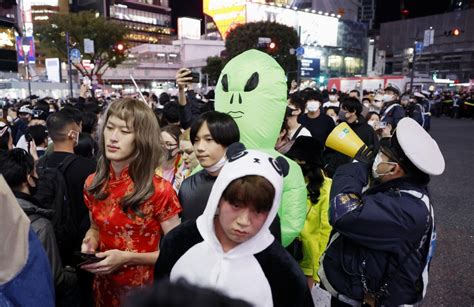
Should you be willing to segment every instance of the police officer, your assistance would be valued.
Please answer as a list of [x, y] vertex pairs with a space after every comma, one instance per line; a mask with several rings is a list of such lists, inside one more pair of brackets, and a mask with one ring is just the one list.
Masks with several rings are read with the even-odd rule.
[[384, 91], [383, 99], [384, 105], [380, 113], [381, 117], [381, 121], [386, 123], [386, 124], [391, 126], [392, 129], [395, 129], [398, 123], [401, 119], [405, 117], [405, 112], [403, 108], [400, 104], [400, 90], [394, 85], [389, 84]]
[[364, 162], [346, 164], [338, 168], [333, 178], [330, 199], [330, 222], [334, 230], [328, 246], [321, 260], [322, 265], [319, 274], [323, 287], [332, 294], [332, 306], [356, 306], [365, 303], [372, 306], [384, 305], [393, 306], [420, 302], [425, 295], [428, 279], [428, 268], [431, 258], [435, 239], [434, 218], [427, 186], [431, 175], [441, 175], [445, 166], [444, 159], [437, 144], [417, 122], [410, 118], [400, 120], [392, 138], [382, 138], [380, 151], [376, 155], [371, 172], [375, 182], [369, 190], [362, 192], [370, 178], [370, 166]]

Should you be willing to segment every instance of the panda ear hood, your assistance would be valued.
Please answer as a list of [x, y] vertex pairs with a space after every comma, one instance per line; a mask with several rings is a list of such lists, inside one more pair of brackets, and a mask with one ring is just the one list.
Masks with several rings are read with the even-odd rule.
[[227, 154], [228, 160], [221, 170], [217, 179], [213, 186], [207, 205], [203, 214], [199, 216], [196, 223], [199, 231], [204, 240], [214, 247], [214, 250], [223, 253], [222, 248], [215, 234], [214, 225], [214, 220], [221, 197], [224, 191], [230, 183], [236, 179], [246, 176], [255, 175], [266, 178], [273, 186], [275, 190], [275, 194], [272, 205], [266, 221], [258, 233], [253, 237], [237, 246], [228, 252], [226, 256], [231, 257], [239, 257], [243, 255], [248, 255], [255, 254], [263, 250], [271, 244], [274, 240], [274, 236], [270, 233], [269, 228], [277, 214], [280, 204], [283, 188], [283, 177], [287, 175], [289, 170], [289, 164], [282, 156], [275, 159], [271, 156], [263, 152], [255, 150], [242, 150], [244, 147], [232, 144], [227, 150]]

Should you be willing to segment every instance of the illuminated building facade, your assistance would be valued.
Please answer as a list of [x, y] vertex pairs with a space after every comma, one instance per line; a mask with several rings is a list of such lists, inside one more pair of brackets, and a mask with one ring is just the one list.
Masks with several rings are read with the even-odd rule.
[[[214, 21], [215, 28], [224, 39], [232, 29], [243, 23], [265, 21], [280, 23], [293, 28], [300, 34], [300, 44], [305, 50], [302, 59], [302, 66], [317, 67], [316, 71], [320, 71], [318, 78], [323, 84], [329, 77], [347, 77], [365, 74], [366, 70], [367, 38], [367, 25], [347, 18], [335, 12], [306, 8], [300, 9], [292, 5], [293, 1], [288, 1], [287, 4], [263, 1], [227, 0], [204, 0], [203, 6], [204, 13]], [[302, 78], [313, 79], [315, 75], [307, 75], [301, 74]], [[207, 30], [211, 29], [207, 24]]]
[[12, 0], [2, 2], [0, 5], [0, 71], [17, 71], [17, 67], [15, 43], [15, 32], [17, 29], [18, 22], [17, 13], [17, 8], [16, 1]]
[[130, 47], [145, 43], [157, 44], [170, 43], [175, 33], [171, 25], [171, 10], [168, 0], [101, 0], [97, 1], [85, 0], [73, 0], [71, 7], [71, 11], [90, 10], [98, 11], [101, 15], [124, 24], [130, 30], [130, 34], [126, 37], [127, 43]]

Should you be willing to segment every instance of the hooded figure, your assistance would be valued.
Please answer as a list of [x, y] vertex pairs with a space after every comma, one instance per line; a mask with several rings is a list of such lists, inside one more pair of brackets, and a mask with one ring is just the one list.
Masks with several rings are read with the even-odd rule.
[[[232, 155], [228, 152], [229, 158], [220, 173], [212, 189], [205, 211], [196, 221], [182, 224], [169, 233], [162, 241], [159, 258], [155, 266], [155, 280], [168, 277], [173, 281], [182, 278], [193, 284], [217, 289], [234, 298], [242, 299], [260, 307], [273, 306], [314, 306], [303, 274], [297, 264], [278, 242], [270, 232], [269, 227], [278, 212], [283, 186], [283, 177], [288, 171], [288, 164], [282, 156], [276, 159], [265, 153], [254, 150], [245, 150]], [[273, 200], [265, 212], [251, 211], [247, 193], [237, 190], [241, 204], [255, 214], [267, 214], [261, 222], [261, 228], [255, 227], [254, 232], [244, 227], [236, 233], [229, 226], [226, 233], [226, 227], [233, 224], [224, 224], [224, 203], [230, 204], [233, 211], [243, 207], [226, 199], [227, 187], [231, 190], [236, 181], [247, 177], [258, 177], [270, 183], [274, 191]], [[232, 240], [234, 244], [229, 250], [222, 239], [219, 228], [224, 229], [226, 238]]]
[[0, 306], [55, 306], [55, 298], [53, 282], [50, 266], [48, 259], [41, 244], [31, 228], [29, 219], [20, 207], [4, 178], [0, 174], [0, 242], [2, 242], [0, 248]]
[[[276, 158], [280, 155], [274, 148], [280, 133], [280, 129], [284, 119], [287, 102], [287, 88], [284, 71], [278, 63], [268, 54], [255, 50], [249, 50], [234, 58], [226, 65], [221, 73], [216, 90], [216, 110], [231, 115], [238, 125], [240, 132], [240, 140], [247, 148], [261, 150]], [[302, 229], [306, 218], [306, 191], [304, 179], [301, 170], [296, 163], [288, 159], [290, 166], [289, 176], [285, 176], [281, 206], [279, 212], [283, 247], [287, 246], [298, 236]]]

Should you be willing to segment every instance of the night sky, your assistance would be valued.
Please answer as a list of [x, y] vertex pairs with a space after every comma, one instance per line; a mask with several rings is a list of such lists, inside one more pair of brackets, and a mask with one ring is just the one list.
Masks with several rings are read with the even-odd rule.
[[176, 21], [178, 17], [190, 17], [200, 19], [204, 19], [204, 16], [202, 12], [203, 4], [203, 0], [170, 0], [170, 5], [172, 10], [173, 20], [172, 18], [173, 26], [176, 30], [177, 26], [177, 21]]
[[[443, 13], [449, 9], [452, 0], [405, 0], [405, 8], [409, 10], [408, 18], [420, 17], [425, 16]], [[202, 0], [170, 0], [173, 16], [173, 25], [176, 29], [176, 21], [177, 17], [192, 17], [200, 19], [204, 19], [202, 12]], [[400, 7], [401, 0], [377, 0], [377, 13], [376, 24], [383, 22], [399, 20], [401, 17], [400, 11], [401, 5]]]
[[[450, 8], [451, 0], [404, 0], [405, 7], [409, 12], [408, 18], [420, 17], [438, 14], [446, 12]], [[400, 3], [403, 1], [397, 0], [376, 0], [377, 9], [376, 20], [377, 25], [384, 22], [395, 21], [401, 19], [401, 7]]]

